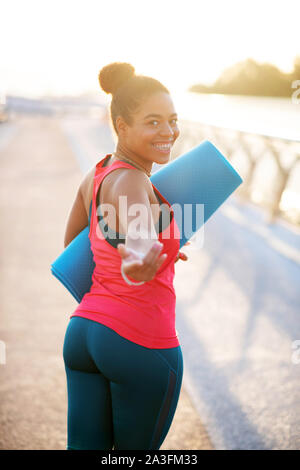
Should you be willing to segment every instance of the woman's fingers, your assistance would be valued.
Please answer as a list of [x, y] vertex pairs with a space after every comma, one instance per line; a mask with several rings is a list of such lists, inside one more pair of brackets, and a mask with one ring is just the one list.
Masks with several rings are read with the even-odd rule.
[[123, 244], [118, 244], [117, 247], [118, 250], [120, 255], [121, 255], [122, 259], [123, 258], [125, 254], [125, 250], [126, 250]]
[[161, 243], [157, 242], [155, 242], [145, 255], [143, 259], [143, 263], [145, 267], [149, 267], [154, 264], [160, 254], [161, 250], [163, 245]]
[[135, 261], [140, 259], [140, 253], [139, 253], [132, 249], [126, 248], [127, 247], [123, 244], [119, 244], [118, 243], [117, 248], [122, 259], [126, 261], [126, 263], [128, 262]]
[[156, 267], [156, 272], [159, 269], [166, 259], [167, 258], [167, 254], [163, 254], [159, 259], [157, 262]]
[[178, 252], [177, 259], [176, 257], [175, 263], [180, 259], [184, 261], [187, 261], [188, 260], [188, 256], [184, 253], [182, 252]]
[[143, 264], [142, 261], [136, 260], [138, 261], [134, 261], [124, 264], [124, 271], [127, 273], [125, 274], [130, 274], [132, 272], [136, 272], [142, 265]]
[[143, 264], [140, 269], [140, 271], [151, 279], [154, 277], [157, 271], [163, 263], [167, 257], [167, 254], [165, 254], [161, 255], [161, 251], [164, 245], [158, 242], [155, 242], [143, 259]]
[[130, 249], [126, 249], [124, 245], [119, 244], [117, 248], [122, 258], [122, 262], [124, 267], [124, 272], [137, 280], [151, 280], [155, 275], [157, 271], [163, 263], [167, 257], [167, 254], [161, 255], [161, 251], [164, 245], [159, 242], [155, 242], [149, 250], [148, 253], [139, 259], [130, 259], [130, 255], [135, 256], [135, 251]]
[[161, 255], [161, 251], [163, 247], [163, 244], [159, 243], [156, 242], [151, 248], [144, 259], [144, 263], [145, 267], [147, 270], [156, 272], [165, 260], [167, 258], [167, 254], [165, 254]]

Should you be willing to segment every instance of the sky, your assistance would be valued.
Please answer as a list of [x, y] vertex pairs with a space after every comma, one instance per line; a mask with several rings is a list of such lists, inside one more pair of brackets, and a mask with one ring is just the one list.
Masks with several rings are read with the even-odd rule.
[[292, 71], [294, 58], [300, 54], [299, 29], [300, 0], [184, 0], [31, 0], [0, 0], [1, 21], [0, 36], [0, 93], [15, 94], [31, 97], [46, 95], [71, 95], [89, 92], [101, 92], [98, 81], [98, 73], [103, 66], [115, 61], [130, 62], [135, 68], [136, 73], [152, 76], [160, 81], [172, 91], [183, 91], [195, 83], [209, 84], [214, 82], [225, 68], [251, 57], [258, 62], [271, 62], [285, 72]]

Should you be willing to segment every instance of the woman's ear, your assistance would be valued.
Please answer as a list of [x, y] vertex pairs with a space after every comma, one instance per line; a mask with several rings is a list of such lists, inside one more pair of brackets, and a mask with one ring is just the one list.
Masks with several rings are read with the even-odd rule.
[[118, 132], [118, 136], [120, 136], [124, 137], [126, 133], [127, 129], [128, 126], [124, 120], [121, 116], [118, 116], [116, 119], [116, 125]]

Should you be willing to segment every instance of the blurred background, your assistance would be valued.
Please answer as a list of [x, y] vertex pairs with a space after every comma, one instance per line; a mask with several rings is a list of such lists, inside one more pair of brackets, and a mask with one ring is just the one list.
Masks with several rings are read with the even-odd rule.
[[159, 79], [170, 90], [179, 119], [180, 135], [171, 154], [172, 159], [207, 139], [216, 145], [243, 178], [243, 183], [206, 223], [203, 247], [185, 246], [189, 261], [176, 263], [177, 325], [185, 362], [183, 389], [174, 422], [161, 449], [300, 449], [300, 400], [299, 396], [300, 346], [300, 91], [299, 4], [298, 0], [274, 1], [201, 0], [127, 1], [62, 0], [40, 1], [3, 0], [0, 35], [0, 163], [1, 245], [0, 404], [0, 449], [63, 448], [66, 444], [66, 386], [61, 352], [65, 328], [76, 303], [50, 274], [50, 265], [63, 249], [65, 223], [78, 187], [85, 173], [108, 153], [115, 151], [116, 140], [109, 115], [110, 97], [101, 91], [98, 82], [98, 73], [103, 66], [115, 61], [130, 62], [138, 73]]

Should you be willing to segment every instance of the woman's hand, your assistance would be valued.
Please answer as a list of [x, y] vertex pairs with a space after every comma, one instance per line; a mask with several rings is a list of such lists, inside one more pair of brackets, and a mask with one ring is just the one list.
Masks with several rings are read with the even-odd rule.
[[119, 244], [117, 248], [122, 259], [123, 270], [126, 275], [131, 277], [134, 281], [148, 281], [152, 280], [155, 276], [157, 271], [161, 266], [167, 257], [167, 254], [160, 255], [163, 245], [159, 242], [155, 242], [146, 254], [139, 254], [134, 250], [130, 248], [126, 248], [124, 244]]
[[[183, 252], [180, 252], [179, 250], [177, 257], [175, 261], [175, 263], [180, 259], [184, 261], [188, 260], [188, 256]], [[189, 240], [184, 246], [189, 245], [190, 245], [190, 244]]]

